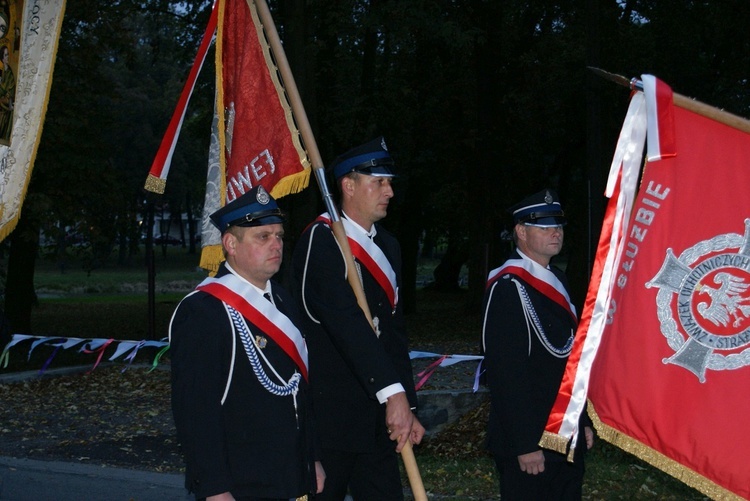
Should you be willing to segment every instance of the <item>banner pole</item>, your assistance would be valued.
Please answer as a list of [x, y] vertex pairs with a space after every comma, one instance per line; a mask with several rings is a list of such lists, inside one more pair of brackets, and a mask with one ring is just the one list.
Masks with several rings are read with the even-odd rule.
[[[324, 165], [290, 67], [269, 9], [265, 0], [254, 0], [262, 24], [273, 53], [297, 124], [327, 210], [331, 218], [331, 228], [345, 258], [348, 281], [353, 290], [359, 305], [371, 326], [375, 330], [370, 310], [366, 300], [362, 286], [355, 271], [355, 263], [338, 210], [326, 182]], [[408, 438], [401, 452], [402, 459], [408, 476], [415, 501], [426, 501], [427, 498], [410, 441]]]
[[[750, 120], [741, 117], [677, 93], [673, 93], [673, 102], [675, 105], [705, 117], [734, 128], [743, 132], [750, 134]], [[611, 73], [595, 67], [587, 67], [592, 71], [599, 76], [616, 83], [634, 90], [643, 90], [643, 86], [642, 81], [637, 78], [628, 79], [624, 76]]]

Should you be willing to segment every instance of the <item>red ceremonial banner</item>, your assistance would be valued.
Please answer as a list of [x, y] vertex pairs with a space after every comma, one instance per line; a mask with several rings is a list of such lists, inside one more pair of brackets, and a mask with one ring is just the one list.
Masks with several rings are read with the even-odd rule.
[[589, 395], [591, 411], [601, 437], [644, 459], [713, 498], [750, 498], [750, 437], [741, 420], [750, 415], [750, 398], [746, 397], [750, 381], [750, 197], [746, 194], [750, 183], [750, 134], [677, 106], [671, 106], [676, 155], [647, 162], [632, 211], [628, 232], [616, 270], [606, 324], [590, 375]]
[[301, 191], [309, 182], [310, 165], [293, 118], [291, 109], [253, 0], [216, 0], [195, 60], [146, 181], [144, 189], [163, 195], [173, 154], [191, 95], [218, 23], [218, 39], [216, 56], [218, 100], [224, 120], [220, 122], [220, 142], [224, 147], [221, 162], [225, 175], [220, 206], [260, 183], [276, 198]]
[[293, 118], [292, 112], [253, 0], [222, 0], [219, 25], [219, 44], [217, 54], [217, 86], [220, 90], [219, 102], [225, 118], [220, 128], [224, 156], [225, 188], [225, 203], [230, 202], [253, 187], [261, 184], [276, 198], [305, 189], [309, 181], [310, 165]]
[[[308, 186], [311, 168], [307, 154], [301, 143], [301, 135], [295, 124], [291, 106], [275, 61], [286, 61], [267, 7], [264, 3], [261, 17], [254, 0], [217, 0], [219, 14], [216, 57], [216, 82], [217, 96], [209, 157], [202, 229], [203, 242], [200, 266], [214, 273], [223, 259], [219, 235], [207, 216], [259, 184], [277, 198], [300, 191]], [[273, 54], [268, 36], [281, 53]], [[295, 89], [294, 82], [289, 81], [290, 89]], [[264, 28], [261, 18], [268, 25]]]

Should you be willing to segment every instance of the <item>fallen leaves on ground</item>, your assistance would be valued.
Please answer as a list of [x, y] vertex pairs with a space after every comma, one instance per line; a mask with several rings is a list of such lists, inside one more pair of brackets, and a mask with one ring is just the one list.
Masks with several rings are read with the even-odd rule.
[[457, 421], [435, 436], [425, 440], [422, 446], [422, 453], [448, 458], [467, 458], [490, 457], [485, 447], [486, 438], [486, 425], [489, 413], [489, 399], [474, 409], [468, 412]]
[[183, 465], [176, 440], [170, 405], [169, 371], [132, 367], [122, 373], [120, 367], [98, 367], [93, 372], [51, 377], [43, 376], [20, 382], [0, 384], [0, 455], [38, 459], [53, 459], [138, 468], [161, 472], [180, 471]]

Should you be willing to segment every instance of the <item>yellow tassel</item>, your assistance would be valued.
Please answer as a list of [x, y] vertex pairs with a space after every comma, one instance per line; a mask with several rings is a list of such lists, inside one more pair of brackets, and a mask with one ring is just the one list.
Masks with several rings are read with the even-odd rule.
[[201, 257], [199, 265], [202, 268], [208, 271], [210, 276], [214, 277], [220, 265], [224, 260], [223, 250], [221, 245], [207, 245], [202, 248]]
[[546, 431], [544, 431], [539, 443], [540, 447], [558, 452], [565, 455], [568, 451], [568, 440], [563, 436]]
[[149, 174], [145, 183], [144, 189], [151, 192], [159, 194], [163, 194], [165, 190], [166, 180], [155, 176], [151, 174]]
[[271, 191], [271, 195], [276, 199], [280, 198], [289, 194], [297, 193], [308, 187], [311, 169], [304, 169], [304, 170], [292, 175], [287, 176], [278, 181]]

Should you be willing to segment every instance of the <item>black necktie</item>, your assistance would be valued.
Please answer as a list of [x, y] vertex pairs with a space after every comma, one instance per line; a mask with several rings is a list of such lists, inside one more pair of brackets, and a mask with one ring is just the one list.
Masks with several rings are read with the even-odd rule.
[[273, 301], [271, 297], [270, 293], [267, 292], [263, 294], [264, 298], [266, 299], [273, 304]]

